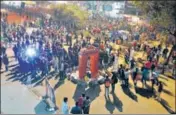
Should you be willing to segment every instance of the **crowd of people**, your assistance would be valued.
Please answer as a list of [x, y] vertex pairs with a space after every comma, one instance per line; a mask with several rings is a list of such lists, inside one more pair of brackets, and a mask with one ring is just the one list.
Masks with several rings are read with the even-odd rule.
[[[169, 51], [167, 45], [163, 50], [161, 45], [158, 45], [158, 47], [150, 46], [144, 43], [142, 44], [138, 44], [134, 43], [131, 48], [126, 49], [124, 53], [121, 48], [113, 53], [114, 49], [108, 42], [117, 42], [111, 39], [104, 35], [104, 31], [102, 32], [100, 37], [95, 38], [94, 43], [90, 43], [91, 37], [89, 36], [84, 36], [82, 32], [79, 39], [77, 32], [65, 31], [60, 30], [58, 33], [56, 30], [57, 26], [54, 22], [50, 22], [46, 21], [41, 27], [31, 33], [27, 33], [27, 26], [25, 25], [8, 24], [6, 20], [2, 18], [1, 23], [3, 38], [7, 38], [10, 44], [14, 43], [13, 48], [14, 55], [19, 64], [19, 71], [24, 74], [31, 72], [32, 78], [41, 77], [45, 77], [49, 74], [52, 69], [59, 74], [59, 80], [64, 80], [68, 73], [78, 69], [77, 68], [79, 63], [78, 56], [79, 58], [79, 51], [83, 48], [92, 45], [99, 48], [100, 52], [99, 67], [105, 70], [112, 66], [113, 68], [113, 72], [107, 72], [103, 75], [105, 79], [104, 81], [105, 87], [105, 93], [106, 97], [109, 97], [109, 89], [111, 84], [113, 94], [115, 91], [115, 85], [120, 81], [122, 85], [129, 86], [129, 78], [131, 75], [135, 87], [137, 87], [137, 81], [141, 81], [144, 89], [146, 85], [146, 81], [150, 81], [152, 85], [152, 90], [154, 90], [154, 85], [158, 86], [157, 94], [158, 94], [157, 98], [160, 99], [160, 94], [163, 90], [163, 86], [162, 82], [158, 80], [159, 75], [158, 66], [161, 55], [165, 59], [167, 58]], [[68, 114], [69, 112], [73, 114], [79, 114], [83, 113], [85, 114], [89, 114], [90, 102], [91, 102], [90, 97], [83, 95], [76, 101], [75, 105], [70, 112], [68, 104], [68, 98], [64, 98], [61, 110], [63, 114]], [[6, 71], [8, 71], [9, 60], [6, 51], [6, 47], [1, 45], [1, 68], [2, 66], [2, 62], [5, 66]], [[141, 68], [137, 64], [140, 60], [135, 59], [134, 52], [138, 51], [143, 51], [147, 58], [145, 62]], [[119, 64], [119, 58], [122, 53], [126, 64]], [[64, 44], [68, 45], [68, 51], [64, 48]], [[90, 27], [89, 30], [93, 30]], [[72, 42], [74, 38], [75, 42]]]
[[70, 114], [68, 113], [75, 114], [89, 114], [90, 105], [91, 101], [89, 96], [87, 96], [84, 94], [82, 94], [75, 103], [75, 106], [70, 109], [69, 105], [68, 104], [68, 98], [66, 97], [64, 97], [61, 109], [61, 114]]

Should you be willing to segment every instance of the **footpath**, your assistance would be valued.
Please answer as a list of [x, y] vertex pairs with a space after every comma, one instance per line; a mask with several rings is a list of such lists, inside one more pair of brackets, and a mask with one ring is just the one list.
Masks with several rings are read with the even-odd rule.
[[[28, 88], [27, 86], [22, 84], [18, 81], [14, 80], [10, 74], [9, 76], [11, 68], [13, 67], [10, 67], [8, 72], [1, 72], [0, 74], [2, 75], [0, 76], [1, 82], [1, 110], [0, 112], [4, 114], [53, 114], [50, 112], [48, 112], [45, 110], [47, 105], [46, 104], [46, 103], [38, 97], [40, 96], [36, 94], [33, 90]], [[12, 58], [11, 57], [9, 61], [11, 62], [9, 66], [13, 66], [15, 64]], [[8, 49], [8, 55], [9, 57], [13, 55], [12, 51]], [[4, 66], [3, 69], [1, 70], [4, 70]], [[16, 77], [15, 75], [14, 77]]]

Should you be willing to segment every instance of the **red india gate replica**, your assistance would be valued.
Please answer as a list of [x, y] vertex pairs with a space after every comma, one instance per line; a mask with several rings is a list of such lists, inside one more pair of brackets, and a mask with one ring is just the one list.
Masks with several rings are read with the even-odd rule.
[[91, 79], [95, 79], [93, 80], [97, 79], [98, 75], [98, 71], [99, 55], [99, 49], [93, 46], [88, 46], [90, 47], [81, 49], [80, 53], [79, 54], [79, 78], [80, 80], [84, 80], [84, 76], [86, 75], [87, 64], [89, 58], [90, 60], [90, 67], [91, 75]]

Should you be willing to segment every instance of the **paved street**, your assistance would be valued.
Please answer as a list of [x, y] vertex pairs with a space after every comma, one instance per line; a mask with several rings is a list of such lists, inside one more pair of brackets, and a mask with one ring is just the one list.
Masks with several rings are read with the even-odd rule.
[[[78, 86], [67, 80], [63, 82], [58, 82], [58, 80], [55, 80], [53, 74], [52, 77], [49, 81], [52, 87], [55, 89], [56, 101], [57, 106], [60, 108], [64, 97], [68, 97], [69, 101], [68, 103], [70, 107], [74, 106], [75, 101], [83, 92], [90, 96], [92, 101], [90, 109], [90, 113], [95, 114], [109, 114], [111, 113], [116, 114], [120, 113], [127, 114], [167, 114], [175, 111], [175, 95], [176, 97], [175, 90], [175, 82], [174, 80], [164, 76], [161, 76], [160, 79], [164, 84], [164, 90], [161, 95], [162, 101], [160, 102], [156, 101], [152, 96], [151, 92], [145, 93], [145, 89], [139, 88], [136, 94], [134, 88], [132, 81], [130, 80], [131, 87], [129, 89], [123, 88], [119, 82], [116, 86], [115, 95], [110, 94], [110, 100], [106, 100], [104, 94], [104, 86], [102, 85], [93, 89], [89, 88], [85, 90], [85, 88]], [[27, 113], [31, 114], [38, 113], [38, 114], [47, 113], [45, 110], [46, 104], [39, 99], [39, 97], [45, 95], [45, 86], [40, 84], [36, 86], [29, 90], [25, 85], [23, 85], [17, 80], [15, 80], [15, 76], [11, 78], [13, 75], [9, 75], [8, 76], [9, 72], [5, 72], [1, 74], [1, 107], [2, 113], [9, 114], [11, 113], [16, 114], [27, 114]], [[14, 53], [8, 48], [8, 56], [11, 57]], [[15, 64], [14, 59], [10, 57], [10, 66]], [[122, 59], [120, 59], [120, 63], [124, 63]], [[139, 83], [138, 86], [141, 87], [141, 83]], [[10, 67], [10, 71], [13, 67]], [[150, 83], [146, 83], [149, 85], [150, 87]]]
[[[0, 58], [3, 63], [2, 65], [0, 80], [1, 78], [1, 114], [59, 114], [64, 113], [62, 107], [63, 101], [67, 96], [69, 109], [73, 107], [82, 94], [89, 96], [91, 101], [89, 114], [171, 114], [176, 113], [176, 71], [174, 71], [176, 64], [176, 28], [175, 23], [176, 15], [175, 11], [176, 1], [142, 1], [128, 1], [97, 1], [93, 2], [85, 1], [47, 1], [43, 2], [27, 1], [3, 1], [1, 4], [1, 25]], [[117, 78], [117, 82], [114, 93], [109, 93], [109, 98], [105, 94], [105, 85], [108, 85], [106, 81], [102, 85], [96, 84], [87, 84], [83, 81], [78, 81], [73, 78], [83, 77], [88, 70], [92, 71], [90, 76], [94, 77], [94, 73], [99, 72], [98, 76], [98, 80], [104, 77], [109, 77], [110, 92]], [[118, 74], [111, 77], [108, 73], [102, 76], [101, 71], [111, 72], [119, 69]], [[77, 66], [79, 61], [79, 69], [81, 72], [76, 71], [69, 76], [68, 72], [71, 68]], [[91, 44], [99, 48], [99, 51], [91, 47], [86, 46]], [[51, 112], [46, 111], [57, 107], [57, 111]], [[89, 102], [85, 102], [82, 106], [86, 108]], [[84, 81], [90, 81], [87, 74]], [[80, 111], [76, 110], [71, 113], [80, 113]], [[18, 60], [14, 59], [14, 51]], [[135, 72], [130, 68], [136, 68]], [[47, 101], [44, 97], [50, 97]], [[121, 63], [123, 67], [119, 70]], [[129, 76], [129, 86], [127, 82]], [[97, 68], [99, 65], [104, 67]], [[80, 49], [86, 47], [86, 50]], [[112, 64], [113, 66], [106, 68]], [[68, 44], [72, 45], [69, 48]], [[125, 86], [123, 83], [125, 79]], [[16, 47], [13, 46], [17, 43]], [[135, 80], [138, 80], [136, 84]]]
[[[47, 112], [45, 109], [46, 107], [46, 103], [39, 98], [37, 94], [32, 90], [34, 89], [29, 89], [26, 85], [20, 84], [22, 83], [16, 80], [11, 77], [10, 72], [4, 72], [2, 73], [1, 74], [1, 113], [6, 114], [51, 114], [51, 112]], [[9, 66], [10, 66], [10, 70], [11, 72], [14, 67], [15, 63], [13, 58], [10, 58], [10, 60], [11, 62]], [[9, 48], [8, 51], [8, 56], [11, 57], [13, 54]]]

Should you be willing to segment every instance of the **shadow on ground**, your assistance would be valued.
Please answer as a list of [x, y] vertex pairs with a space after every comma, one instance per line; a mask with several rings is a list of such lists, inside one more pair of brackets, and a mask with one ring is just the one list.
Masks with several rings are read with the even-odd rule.
[[115, 106], [114, 105], [110, 99], [111, 98], [107, 98], [105, 95], [106, 104], [105, 105], [106, 109], [111, 113], [109, 114], [113, 114], [114, 110], [115, 110]]
[[[31, 79], [29, 83], [31, 84], [35, 84], [33, 86], [35, 87], [41, 84], [45, 77], [38, 74], [35, 75], [35, 77], [33, 77], [31, 71], [29, 71], [29, 68], [20, 68], [19, 66], [13, 65], [9, 68], [14, 67], [14, 68], [8, 70], [11, 72], [6, 75], [8, 78], [7, 77], [7, 81], [11, 80], [13, 82], [18, 81], [22, 83], [22, 84], [26, 84], [28, 81], [28, 77], [32, 77], [29, 79]], [[49, 79], [51, 79], [55, 73], [54, 72], [50, 72], [47, 77]]]
[[117, 109], [121, 112], [123, 112], [123, 104], [121, 100], [119, 100], [119, 99], [114, 92], [113, 94], [112, 92], [113, 100], [114, 103], [113, 103]]
[[172, 114], [176, 113], [176, 109], [175, 111], [171, 109], [171, 108], [168, 103], [168, 102], [163, 99], [161, 99], [161, 101], [156, 100], [170, 113], [171, 114]]
[[36, 114], [54, 114], [56, 112], [50, 112], [46, 111], [47, 104], [42, 100], [41, 100], [34, 109]]
[[163, 89], [163, 93], [165, 93], [171, 96], [175, 96], [171, 93], [173, 92], [168, 91], [170, 90]]
[[86, 91], [86, 87], [88, 86], [84, 85], [77, 85], [74, 95], [73, 94], [73, 98], [76, 102], [78, 99], [83, 93], [87, 96], [89, 96], [91, 101], [95, 100], [99, 95], [101, 91], [100, 87], [101, 86], [97, 85], [93, 87], [89, 87]]
[[76, 102], [80, 96], [84, 93], [85, 95], [85, 91], [86, 87], [87, 86], [78, 84], [76, 87], [75, 94], [74, 92], [73, 98], [75, 101]]
[[136, 93], [140, 95], [149, 99], [150, 98], [153, 96], [153, 91], [151, 90], [137, 87], [135, 89]]
[[65, 82], [66, 81], [62, 80], [58, 82], [57, 82], [55, 86], [54, 85], [54, 90], [55, 90], [65, 83]]
[[138, 101], [137, 96], [129, 89], [130, 88], [123, 85], [121, 86], [124, 93], [133, 100], [137, 102]]

